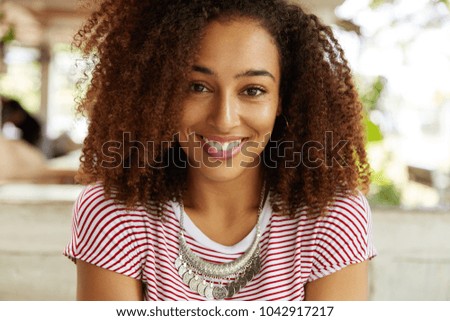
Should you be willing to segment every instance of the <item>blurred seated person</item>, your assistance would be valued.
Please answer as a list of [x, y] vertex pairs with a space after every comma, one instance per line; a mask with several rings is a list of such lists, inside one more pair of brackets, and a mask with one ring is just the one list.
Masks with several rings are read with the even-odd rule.
[[1, 127], [2, 129], [5, 123], [12, 123], [16, 127], [21, 130], [21, 139], [22, 139], [30, 144], [35, 146], [39, 146], [42, 137], [41, 130], [41, 126], [39, 122], [23, 108], [19, 102], [15, 100], [7, 99], [3, 97], [1, 99], [2, 110], [1, 115]]
[[19, 180], [32, 180], [42, 175], [46, 169], [45, 156], [38, 149], [22, 140], [13, 140], [7, 139], [0, 135], [0, 184], [7, 182]]

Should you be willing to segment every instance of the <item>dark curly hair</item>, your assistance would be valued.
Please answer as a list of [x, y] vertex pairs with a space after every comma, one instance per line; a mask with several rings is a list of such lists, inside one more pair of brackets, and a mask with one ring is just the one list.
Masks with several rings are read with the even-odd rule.
[[[102, 182], [107, 195], [130, 207], [143, 206], [154, 209], [153, 204], [162, 204], [172, 199], [179, 199], [185, 185], [186, 169], [175, 163], [184, 156], [174, 138], [190, 73], [205, 26], [213, 20], [245, 17], [259, 22], [273, 37], [279, 49], [281, 60], [281, 83], [282, 111], [289, 124], [281, 135], [284, 142], [292, 142], [291, 146], [271, 141], [263, 153], [265, 163], [277, 166], [264, 166], [267, 182], [275, 196], [272, 205], [276, 211], [292, 215], [300, 208], [307, 208], [311, 214], [323, 213], [338, 193], [355, 193], [359, 189], [366, 193], [369, 182], [369, 168], [366, 157], [362, 121], [362, 110], [343, 51], [329, 27], [323, 25], [315, 15], [305, 13], [299, 6], [282, 0], [229, 0], [225, 1], [205, 0], [104, 0], [76, 35], [73, 43], [94, 63], [87, 86], [87, 92], [79, 102], [78, 109], [88, 114], [90, 120], [88, 135], [85, 139], [80, 169], [77, 176], [78, 182], [85, 184]], [[104, 152], [105, 142], [123, 142], [121, 147], [114, 152], [120, 155], [122, 164], [112, 162], [109, 154]], [[345, 141], [339, 150], [330, 152], [328, 146]], [[294, 160], [300, 157], [301, 161], [295, 166], [288, 166], [286, 159]], [[153, 146], [166, 146], [156, 150], [138, 142], [152, 142]], [[167, 160], [168, 167], [150, 166]], [[270, 147], [278, 151], [270, 157], [266, 154]], [[280, 129], [275, 125], [274, 136]], [[129, 140], [123, 141], [125, 133]]]

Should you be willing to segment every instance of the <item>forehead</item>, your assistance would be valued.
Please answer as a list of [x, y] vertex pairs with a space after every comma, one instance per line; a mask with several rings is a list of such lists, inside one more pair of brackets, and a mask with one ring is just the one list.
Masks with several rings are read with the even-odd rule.
[[275, 41], [269, 32], [257, 21], [246, 18], [238, 18], [225, 21], [214, 21], [208, 24], [204, 30], [200, 43], [196, 62], [206, 66], [221, 69], [235, 69], [264, 68], [271, 69], [272, 72], [279, 73], [279, 51]]

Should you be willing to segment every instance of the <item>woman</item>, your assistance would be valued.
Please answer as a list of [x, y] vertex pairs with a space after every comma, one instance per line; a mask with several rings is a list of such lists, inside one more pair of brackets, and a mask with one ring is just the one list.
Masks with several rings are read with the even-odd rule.
[[364, 146], [361, 122], [361, 110], [345, 58], [330, 29], [322, 25], [315, 16], [306, 14], [297, 6], [279, 0], [253, 1], [112, 1], [105, 1], [79, 33], [78, 46], [96, 62], [91, 83], [79, 109], [88, 112], [90, 119], [89, 133], [85, 141], [79, 180], [87, 185], [75, 204], [72, 239], [64, 253], [76, 261], [78, 274], [77, 297], [82, 300], [362, 300], [367, 298], [367, 260], [375, 255], [371, 238], [370, 211], [366, 200], [357, 189], [367, 189], [369, 172]]

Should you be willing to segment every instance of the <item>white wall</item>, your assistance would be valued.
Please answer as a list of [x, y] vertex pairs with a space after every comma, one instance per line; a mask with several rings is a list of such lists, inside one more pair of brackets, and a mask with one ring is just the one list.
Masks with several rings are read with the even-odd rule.
[[373, 261], [371, 267], [371, 295], [374, 300], [450, 300], [450, 212], [427, 212], [390, 210], [374, 210], [374, 232], [378, 255]]
[[70, 215], [72, 204], [67, 202], [60, 203], [7, 205], [9, 204], [0, 204], [0, 300], [72, 300], [75, 296], [75, 264], [61, 255], [70, 234]]

